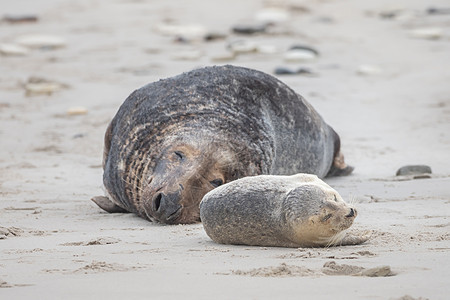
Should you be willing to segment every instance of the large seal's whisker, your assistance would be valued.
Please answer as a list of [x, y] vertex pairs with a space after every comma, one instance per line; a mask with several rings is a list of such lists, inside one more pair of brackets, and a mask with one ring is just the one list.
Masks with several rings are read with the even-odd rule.
[[122, 181], [127, 184], [131, 185], [133, 189], [137, 189], [143, 191], [143, 189], [139, 187], [138, 187], [136, 182], [132, 182], [128, 181], [124, 178], [121, 178]]

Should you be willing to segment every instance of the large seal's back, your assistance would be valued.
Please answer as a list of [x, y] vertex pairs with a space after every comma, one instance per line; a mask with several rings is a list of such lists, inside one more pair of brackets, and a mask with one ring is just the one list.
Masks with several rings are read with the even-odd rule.
[[130, 211], [152, 220], [168, 223], [188, 223], [200, 220], [198, 205], [203, 195], [215, 187], [241, 177], [263, 174], [279, 174], [288, 175], [300, 172], [315, 174], [322, 178], [328, 174], [345, 174], [351, 172], [351, 168], [346, 166], [339, 151], [340, 144], [338, 135], [303, 98], [279, 80], [259, 71], [233, 66], [203, 68], [149, 84], [135, 91], [127, 98], [110, 124], [105, 135], [104, 166], [104, 184], [108, 193], [108, 198], [95, 199], [98, 204], [107, 211]]

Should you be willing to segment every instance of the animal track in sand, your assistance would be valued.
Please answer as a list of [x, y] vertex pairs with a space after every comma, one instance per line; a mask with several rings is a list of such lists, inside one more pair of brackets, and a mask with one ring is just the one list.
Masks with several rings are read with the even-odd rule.
[[61, 244], [59, 245], [64, 246], [85, 246], [102, 245], [106, 245], [119, 243], [120, 241], [119, 239], [108, 237], [101, 237], [85, 242], [69, 242]]
[[[381, 277], [394, 276], [394, 274], [389, 266], [380, 266], [372, 268], [366, 268], [354, 265], [338, 264], [333, 261], [331, 261], [324, 264], [323, 268], [320, 270], [312, 270], [308, 268], [300, 266], [290, 265], [283, 263], [279, 266], [275, 267], [272, 266], [253, 269], [247, 271], [239, 270], [235, 270], [231, 271], [231, 274], [255, 277], [280, 277], [313, 276], [315, 277], [323, 275], [330, 275], [335, 276], [339, 275], [354, 276]], [[216, 273], [216, 275], [230, 275], [227, 273]]]

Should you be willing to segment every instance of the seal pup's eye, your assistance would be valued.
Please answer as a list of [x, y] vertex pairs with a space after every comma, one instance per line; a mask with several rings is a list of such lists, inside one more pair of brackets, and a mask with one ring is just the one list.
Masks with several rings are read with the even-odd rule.
[[336, 195], [334, 195], [334, 201], [337, 202], [338, 202]]
[[326, 221], [332, 217], [332, 214], [327, 214], [322, 220], [322, 221]]
[[214, 186], [215, 188], [223, 184], [223, 180], [221, 179], [217, 179], [210, 181], [210, 184]]
[[182, 161], [183, 160], [185, 159], [185, 155], [181, 152], [179, 151], [174, 151], [174, 153], [177, 157], [178, 159]]

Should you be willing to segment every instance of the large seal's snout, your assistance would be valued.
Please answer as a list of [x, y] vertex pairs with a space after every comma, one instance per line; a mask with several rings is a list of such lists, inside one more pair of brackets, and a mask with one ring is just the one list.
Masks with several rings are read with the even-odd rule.
[[171, 193], [167, 194], [160, 192], [155, 195], [152, 200], [151, 205], [152, 215], [159, 221], [163, 223], [171, 224], [175, 222], [175, 221], [180, 215], [182, 211], [182, 207], [180, 203], [180, 192]]

